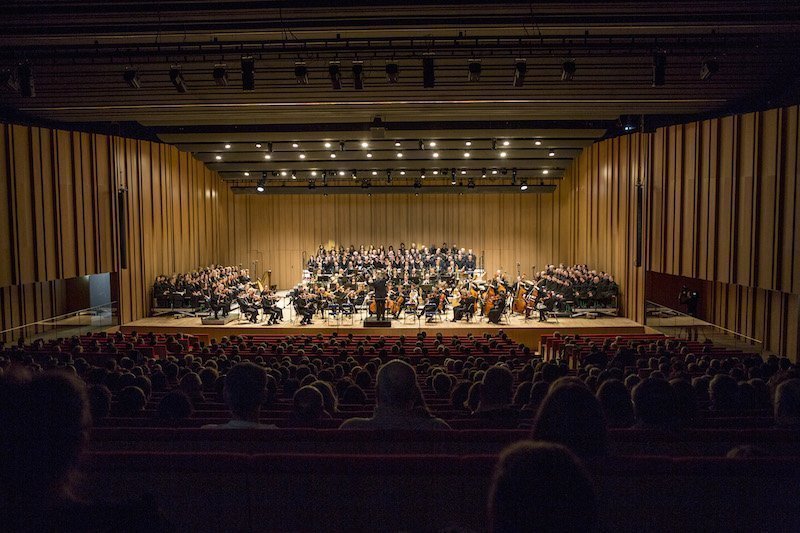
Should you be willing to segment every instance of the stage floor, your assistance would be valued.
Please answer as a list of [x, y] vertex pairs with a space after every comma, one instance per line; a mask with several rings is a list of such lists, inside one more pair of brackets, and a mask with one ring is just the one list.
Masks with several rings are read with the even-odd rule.
[[317, 315], [311, 325], [300, 326], [298, 317], [286, 315], [285, 321], [277, 325], [253, 324], [242, 318], [233, 321], [225, 325], [203, 325], [200, 318], [194, 317], [175, 318], [168, 316], [145, 318], [125, 324], [119, 328], [124, 332], [151, 332], [168, 334], [179, 332], [216, 338], [233, 335], [255, 335], [272, 334], [289, 335], [339, 332], [344, 333], [386, 335], [415, 334], [419, 331], [425, 331], [429, 334], [440, 332], [447, 334], [474, 334], [495, 333], [501, 329], [507, 332], [512, 339], [538, 349], [540, 336], [558, 331], [563, 334], [590, 333], [642, 333], [646, 329], [640, 324], [623, 317], [573, 318], [551, 318], [543, 323], [534, 318], [526, 320], [520, 315], [512, 315], [500, 325], [491, 324], [484, 318], [475, 317], [472, 322], [451, 322], [452, 312], [443, 320], [430, 323], [412, 318], [392, 320], [392, 327], [364, 327], [363, 322], [365, 315], [356, 315], [352, 321], [323, 320]]

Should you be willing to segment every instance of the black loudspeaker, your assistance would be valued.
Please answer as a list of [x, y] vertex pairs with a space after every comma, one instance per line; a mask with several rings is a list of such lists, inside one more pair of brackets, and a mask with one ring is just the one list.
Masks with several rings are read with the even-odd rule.
[[120, 269], [128, 269], [128, 254], [127, 231], [128, 210], [127, 209], [127, 188], [120, 188], [117, 193], [118, 211], [118, 232]]
[[392, 326], [391, 320], [385, 320], [369, 319], [369, 318], [364, 320], [363, 325], [364, 328], [371, 327], [380, 327], [387, 328]]
[[635, 260], [635, 267], [642, 267], [642, 253], [643, 213], [643, 185], [640, 183], [636, 185], [636, 237]]

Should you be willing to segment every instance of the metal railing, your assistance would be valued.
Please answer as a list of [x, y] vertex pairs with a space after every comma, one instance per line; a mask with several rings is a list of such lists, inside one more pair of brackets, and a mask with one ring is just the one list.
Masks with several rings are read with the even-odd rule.
[[68, 337], [107, 330], [112, 327], [119, 325], [119, 319], [117, 302], [110, 303], [92, 307], [60, 315], [39, 321], [8, 329], [0, 332], [0, 342], [7, 344], [18, 341], [21, 337], [26, 343], [38, 339], [47, 340], [62, 337]]
[[730, 348], [747, 352], [760, 353], [764, 351], [763, 341], [697, 318], [669, 307], [649, 301], [645, 301], [645, 325], [667, 335], [701, 341], [710, 340], [716, 345]]

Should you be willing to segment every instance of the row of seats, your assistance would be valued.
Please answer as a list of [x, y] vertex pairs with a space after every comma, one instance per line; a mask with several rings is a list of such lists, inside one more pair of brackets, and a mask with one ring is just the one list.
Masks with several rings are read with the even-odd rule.
[[[384, 454], [465, 454], [498, 453], [508, 444], [527, 437], [530, 430], [467, 429], [435, 432], [403, 431], [390, 432], [326, 429], [290, 428], [270, 431], [190, 428], [96, 427], [91, 431], [91, 448], [96, 451], [157, 451], [186, 452], [227, 451], [241, 453], [251, 453]], [[771, 429], [689, 429], [673, 432], [644, 429], [609, 429], [609, 452], [616, 456], [638, 456], [657, 455], [681, 457], [722, 456], [735, 447], [745, 445], [756, 446], [769, 456], [800, 456], [800, 430]]]
[[[87, 455], [83, 467], [87, 497], [129, 499], [154, 493], [168, 519], [182, 531], [224, 531], [237, 532], [283, 530], [367, 531], [376, 529], [433, 531], [456, 527], [485, 530], [484, 517], [490, 476], [497, 459], [496, 455], [359, 455], [190, 453], [100, 452]], [[587, 465], [598, 492], [601, 531], [800, 531], [800, 507], [790, 501], [800, 489], [800, 458], [722, 459], [718, 458], [618, 457]]]

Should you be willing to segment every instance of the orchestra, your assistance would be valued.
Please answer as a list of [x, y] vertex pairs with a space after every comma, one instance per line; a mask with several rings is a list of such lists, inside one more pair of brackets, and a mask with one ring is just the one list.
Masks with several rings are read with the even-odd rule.
[[[529, 278], [517, 268], [516, 281], [500, 268], [487, 280], [472, 250], [445, 244], [427, 247], [400, 243], [398, 248], [379, 246], [342, 247], [327, 249], [321, 246], [307, 262], [306, 279], [288, 292], [289, 304], [303, 325], [310, 325], [314, 316], [319, 314], [323, 318], [353, 317], [362, 307], [379, 319], [400, 319], [403, 314], [430, 322], [444, 318], [452, 305], [452, 322], [479, 316], [498, 325], [505, 315], [518, 314], [528, 320], [535, 311], [542, 322], [550, 314], [569, 317], [574, 310], [617, 309], [618, 287], [612, 276], [604, 272], [592, 270], [586, 265], [549, 265]], [[153, 289], [154, 306], [168, 309], [191, 308], [207, 311], [216, 318], [229, 315], [233, 305], [238, 305], [241, 315], [255, 325], [262, 315], [268, 326], [283, 322], [284, 309], [279, 304], [281, 298], [272, 287], [264, 287], [260, 280], [252, 281], [247, 268], [212, 265], [187, 274], [157, 277]]]

